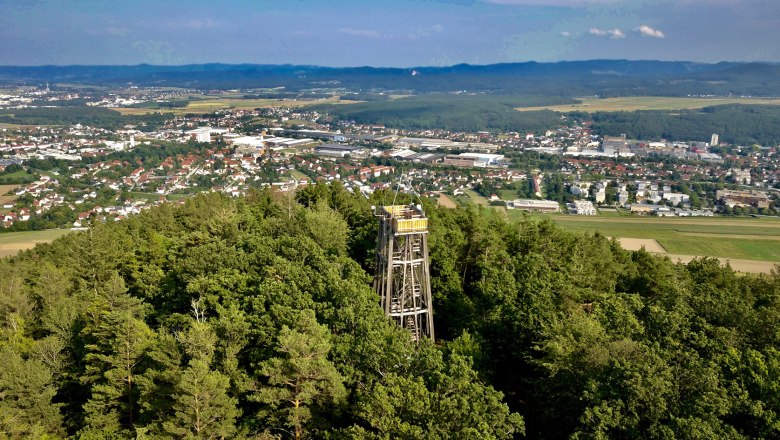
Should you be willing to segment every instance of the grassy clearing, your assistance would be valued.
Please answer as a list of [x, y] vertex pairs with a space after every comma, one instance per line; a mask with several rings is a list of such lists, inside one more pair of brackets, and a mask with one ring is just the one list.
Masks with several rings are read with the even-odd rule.
[[600, 98], [578, 98], [579, 103], [553, 106], [519, 107], [517, 111], [535, 111], [547, 109], [560, 112], [582, 111], [589, 112], [603, 111], [607, 112], [645, 110], [672, 110], [697, 109], [710, 106], [728, 104], [780, 105], [780, 99], [746, 98], [703, 98], [669, 97], [638, 96], [634, 97]]
[[[17, 186], [21, 183], [30, 183], [35, 181], [37, 177], [33, 174], [29, 174], [26, 170], [19, 170], [14, 172], [7, 174], [0, 175], [0, 185], [5, 186], [11, 186], [9, 185]], [[6, 192], [0, 192], [0, 195], [4, 195]]]
[[471, 189], [465, 189], [464, 192], [473, 203], [482, 206], [488, 206], [489, 202], [488, 199], [482, 196], [475, 191]]
[[[669, 254], [678, 254], [780, 262], [780, 220], [765, 218], [665, 218], [610, 215], [593, 217], [585, 216], [553, 215], [548, 216], [534, 215], [534, 218], [550, 218], [566, 230], [591, 233], [598, 232], [603, 235], [613, 237], [655, 239]], [[510, 211], [509, 216], [513, 219], [522, 218], [523, 212]]]
[[303, 180], [311, 180], [307, 175], [300, 171], [296, 170], [292, 169], [294, 170], [288, 170], [289, 173], [292, 178], [298, 180], [298, 181]]
[[4, 233], [0, 234], [0, 258], [17, 254], [19, 251], [32, 248], [37, 244], [50, 242], [73, 231], [66, 229], [56, 229], [52, 230], [15, 232]]
[[189, 102], [185, 107], [171, 108], [113, 108], [124, 115], [141, 115], [159, 112], [180, 115], [191, 113], [211, 113], [222, 109], [252, 110], [256, 108], [271, 107], [299, 107], [311, 105], [328, 104], [347, 104], [357, 102], [355, 101], [341, 100], [337, 97], [315, 100], [293, 100], [271, 99], [248, 99], [229, 97], [204, 97], [204, 99], [200, 99]]
[[509, 189], [500, 189], [502, 190], [498, 190], [498, 194], [497, 194], [501, 200], [507, 201], [511, 201], [519, 198], [518, 192], [517, 190]]

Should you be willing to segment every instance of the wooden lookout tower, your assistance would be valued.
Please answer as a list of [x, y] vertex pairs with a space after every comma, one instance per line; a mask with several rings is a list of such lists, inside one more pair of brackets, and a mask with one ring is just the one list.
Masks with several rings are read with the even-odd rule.
[[401, 327], [410, 330], [413, 340], [418, 341], [423, 337], [434, 339], [431, 292], [427, 239], [428, 229], [428, 220], [420, 205], [392, 205], [375, 208], [374, 213], [379, 219], [379, 228], [376, 259], [376, 272], [374, 280], [374, 288], [381, 298], [381, 305], [386, 315], [390, 317]]

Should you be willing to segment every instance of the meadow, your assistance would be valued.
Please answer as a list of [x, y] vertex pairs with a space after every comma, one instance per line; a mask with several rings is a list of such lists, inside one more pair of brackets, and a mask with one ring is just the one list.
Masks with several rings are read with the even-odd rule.
[[718, 105], [733, 104], [774, 105], [780, 105], [780, 99], [750, 98], [704, 98], [682, 97], [635, 96], [631, 97], [598, 98], [590, 97], [577, 98], [578, 103], [549, 106], [519, 107], [515, 109], [523, 112], [528, 111], [551, 110], [559, 112], [570, 112], [574, 111], [595, 112], [601, 111], [608, 112], [646, 110], [673, 110], [696, 109]]
[[0, 233], [0, 258], [15, 255], [20, 251], [33, 248], [37, 243], [47, 243], [73, 231], [67, 229], [55, 229], [51, 230], [16, 232]]

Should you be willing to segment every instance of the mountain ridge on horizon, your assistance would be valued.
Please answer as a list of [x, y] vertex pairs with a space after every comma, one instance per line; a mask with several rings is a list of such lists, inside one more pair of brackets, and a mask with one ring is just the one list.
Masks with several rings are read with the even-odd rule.
[[195, 66], [257, 66], [318, 68], [327, 69], [359, 69], [363, 68], [378, 69], [410, 70], [423, 68], [438, 69], [444, 69], [463, 66], [474, 67], [484, 67], [514, 65], [552, 65], [586, 63], [598, 62], [657, 63], [701, 65], [717, 66], [724, 65], [764, 64], [769, 65], [780, 65], [780, 62], [756, 60], [750, 61], [737, 61], [723, 60], [715, 62], [710, 62], [686, 60], [635, 59], [617, 58], [594, 58], [592, 59], [545, 61], [530, 60], [524, 61], [508, 61], [484, 64], [464, 62], [445, 65], [421, 65], [399, 66], [371, 65], [367, 64], [338, 66], [332, 65], [285, 63], [267, 63], [245, 62], [237, 63], [213, 62], [171, 64], [140, 63], [132, 64], [85, 64], [81, 63], [67, 64], [32, 64], [26, 65], [0, 64], [0, 69], [11, 68], [49, 68], [92, 67], [138, 67], [175, 68]]
[[386, 90], [405, 90], [415, 93], [465, 91], [509, 94], [534, 92], [568, 96], [574, 94], [624, 95], [628, 93], [645, 94], [650, 87], [660, 94], [678, 95], [695, 94], [744, 94], [762, 96], [780, 96], [780, 63], [723, 61], [716, 63], [653, 60], [586, 60], [546, 62], [533, 61], [479, 65], [463, 63], [446, 66], [382, 67], [363, 66], [349, 67], [285, 64], [230, 64], [216, 63], [173, 65], [78, 65], [0, 66], [0, 84], [28, 85], [42, 82], [118, 86], [129, 84], [147, 86], [170, 86], [203, 89], [242, 89], [282, 87], [291, 92], [311, 89], [340, 88], [355, 92]]

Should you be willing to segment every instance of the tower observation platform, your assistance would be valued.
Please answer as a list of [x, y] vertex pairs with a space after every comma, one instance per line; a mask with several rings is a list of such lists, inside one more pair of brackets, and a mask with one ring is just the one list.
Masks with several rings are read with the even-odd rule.
[[376, 272], [374, 280], [374, 289], [379, 295], [384, 313], [401, 327], [409, 330], [414, 340], [418, 341], [423, 337], [434, 339], [434, 334], [427, 238], [428, 230], [428, 220], [421, 205], [385, 205], [374, 209], [374, 215], [379, 218], [379, 227], [376, 258]]

